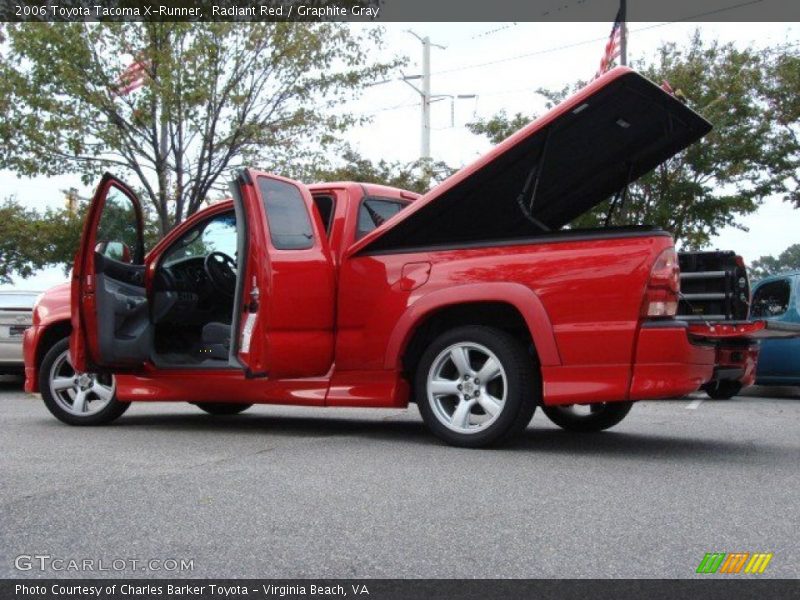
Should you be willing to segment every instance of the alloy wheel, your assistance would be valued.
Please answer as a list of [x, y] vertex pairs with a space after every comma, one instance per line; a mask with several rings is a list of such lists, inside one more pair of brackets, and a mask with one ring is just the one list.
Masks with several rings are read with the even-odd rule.
[[458, 433], [473, 434], [484, 430], [497, 420], [505, 406], [508, 384], [506, 373], [501, 362], [491, 350], [480, 344], [469, 342], [462, 342], [450, 346], [442, 351], [433, 362], [428, 374], [426, 387], [429, 401], [435, 416], [444, 426]]
[[49, 375], [49, 385], [50, 391], [57, 404], [68, 413], [80, 417], [87, 417], [98, 413], [108, 406], [115, 396], [115, 381], [113, 375], [98, 375], [90, 373], [81, 373], [76, 371], [71, 362], [67, 349], [53, 362]]

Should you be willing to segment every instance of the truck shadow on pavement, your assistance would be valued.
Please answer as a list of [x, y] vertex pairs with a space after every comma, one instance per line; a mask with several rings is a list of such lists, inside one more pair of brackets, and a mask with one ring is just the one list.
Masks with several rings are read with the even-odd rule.
[[575, 456], [602, 456], [636, 460], [647, 458], [656, 461], [690, 460], [701, 463], [721, 463], [761, 461], [770, 456], [780, 456], [797, 451], [760, 441], [699, 438], [627, 431], [623, 423], [618, 429], [598, 433], [580, 434], [565, 431], [535, 422], [513, 442], [500, 447], [481, 450], [452, 448], [435, 438], [420, 420], [378, 419], [251, 414], [229, 417], [183, 414], [142, 415], [125, 415], [110, 427], [115, 429], [179, 433], [202, 432], [218, 440], [229, 435], [259, 435], [283, 441], [331, 440], [357, 437], [367, 441], [384, 441], [388, 444], [410, 444], [460, 452], [488, 452], [501, 454], [528, 453], [561, 454]]

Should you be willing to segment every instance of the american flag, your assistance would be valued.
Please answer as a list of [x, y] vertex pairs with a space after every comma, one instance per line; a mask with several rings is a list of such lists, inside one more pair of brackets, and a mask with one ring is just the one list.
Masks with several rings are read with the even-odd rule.
[[623, 8], [621, 7], [618, 12], [609, 37], [604, 50], [604, 54], [600, 62], [599, 68], [594, 78], [599, 77], [609, 70], [613, 65], [614, 60], [620, 56], [622, 39], [625, 26], [625, 17]]
[[119, 77], [114, 91], [115, 95], [126, 95], [141, 87], [145, 82], [147, 63], [139, 54], [126, 69], [122, 73]]

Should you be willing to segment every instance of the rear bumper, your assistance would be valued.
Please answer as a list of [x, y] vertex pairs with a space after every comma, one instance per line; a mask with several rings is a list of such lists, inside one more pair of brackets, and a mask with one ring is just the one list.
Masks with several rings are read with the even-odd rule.
[[628, 398], [632, 400], [637, 400], [680, 397], [697, 390], [705, 383], [712, 380], [716, 364], [717, 348], [711, 344], [695, 344], [689, 339], [687, 323], [676, 321], [654, 321], [644, 323], [640, 329], [632, 371], [631, 383]]
[[640, 330], [629, 395], [629, 399], [635, 400], [676, 397], [695, 391], [705, 384], [718, 381], [738, 381], [744, 388], [755, 383], [759, 346], [755, 339], [724, 337], [712, 338], [695, 336], [692, 328], [696, 327], [680, 321], [645, 322]]

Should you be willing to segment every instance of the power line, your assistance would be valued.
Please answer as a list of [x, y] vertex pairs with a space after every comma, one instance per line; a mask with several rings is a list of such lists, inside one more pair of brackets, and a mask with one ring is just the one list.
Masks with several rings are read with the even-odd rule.
[[361, 112], [357, 114], [364, 116], [368, 116], [394, 110], [398, 110], [404, 108], [415, 107], [420, 105], [420, 102], [414, 101], [412, 102], [405, 102], [394, 105], [384, 107], [370, 111], [366, 112]]
[[[431, 75], [445, 74], [489, 66], [555, 52], [580, 46], [607, 40], [607, 36], [604, 36], [539, 50], [528, 53], [517, 55], [469, 65], [442, 70], [431, 73]], [[633, 33], [645, 31], [675, 24], [689, 21], [763, 2], [765, 0], [748, 0], [748, 1], [710, 11], [699, 13], [669, 22], [660, 23], [631, 30], [628, 33]]]
[[[481, 98], [516, 94], [535, 91], [540, 89], [540, 85], [517, 88], [502, 90], [498, 90], [491, 92], [478, 94]], [[399, 104], [385, 107], [368, 112], [357, 113], [364, 116], [376, 114], [387, 111], [419, 106], [419, 102], [405, 102]], [[777, 46], [765, 48], [759, 51], [765, 54], [773, 54], [788, 48], [792, 48], [800, 46], [800, 42], [785, 44]]]

